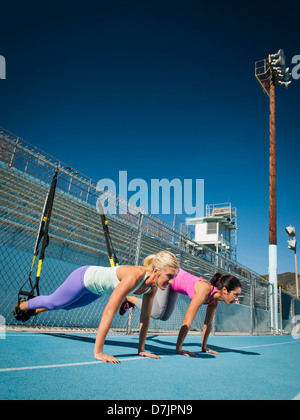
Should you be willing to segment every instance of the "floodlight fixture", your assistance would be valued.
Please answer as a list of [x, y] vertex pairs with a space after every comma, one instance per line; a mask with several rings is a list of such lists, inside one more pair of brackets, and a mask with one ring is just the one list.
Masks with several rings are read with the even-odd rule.
[[292, 250], [292, 251], [296, 251], [296, 240], [294, 239], [292, 239], [288, 241], [288, 248]]
[[281, 59], [285, 60], [285, 55], [283, 49], [279, 49], [279, 51], [277, 53], [273, 54], [270, 55], [271, 59], [277, 59], [281, 58]]
[[295, 226], [294, 228], [291, 224], [290, 226], [286, 227], [285, 230], [287, 234], [291, 237], [295, 237]]
[[291, 82], [291, 74], [286, 66], [286, 59], [284, 51], [281, 48], [277, 53], [273, 54], [269, 54], [268, 58], [255, 62], [255, 75], [264, 93], [270, 96], [270, 89], [272, 84], [279, 86], [284, 86], [288, 88]]
[[285, 230], [291, 239], [287, 241], [288, 243], [288, 249], [294, 251], [295, 259], [295, 274], [296, 292], [296, 296], [299, 297], [299, 282], [298, 278], [297, 259], [297, 245], [295, 227], [291, 225], [285, 228]]

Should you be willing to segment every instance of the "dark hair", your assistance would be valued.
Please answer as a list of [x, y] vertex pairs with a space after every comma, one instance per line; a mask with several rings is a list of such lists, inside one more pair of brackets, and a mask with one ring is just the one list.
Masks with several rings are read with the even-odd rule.
[[210, 282], [213, 286], [217, 287], [218, 290], [220, 290], [224, 287], [226, 287], [227, 291], [229, 292], [237, 288], [241, 288], [241, 284], [240, 282], [235, 276], [231, 275], [222, 275], [218, 272], [211, 278]]

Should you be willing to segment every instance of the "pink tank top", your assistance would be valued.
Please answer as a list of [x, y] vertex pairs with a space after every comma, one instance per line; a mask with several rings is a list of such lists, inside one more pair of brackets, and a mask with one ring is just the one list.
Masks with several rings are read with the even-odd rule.
[[[189, 296], [192, 300], [195, 295], [194, 287], [196, 282], [201, 281], [203, 281], [209, 284], [211, 284], [209, 282], [203, 279], [193, 275], [185, 271], [180, 268], [177, 275], [174, 279], [173, 282], [170, 287], [176, 292], [180, 294], [183, 294]], [[218, 290], [215, 286], [212, 291], [209, 293], [208, 297], [210, 297]], [[215, 300], [213, 300], [208, 304], [212, 304]]]

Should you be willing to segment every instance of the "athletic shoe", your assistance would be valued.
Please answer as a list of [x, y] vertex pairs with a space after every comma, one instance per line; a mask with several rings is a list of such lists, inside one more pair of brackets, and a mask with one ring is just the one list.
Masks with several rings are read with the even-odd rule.
[[28, 321], [32, 315], [33, 316], [36, 315], [35, 310], [32, 310], [22, 311], [19, 306], [21, 305], [19, 304], [26, 301], [26, 299], [25, 297], [21, 297], [18, 301], [13, 310], [13, 316], [14, 316], [16, 320], [24, 322]]
[[133, 308], [133, 311], [131, 312], [134, 312], [134, 306], [136, 305], [134, 305], [126, 300], [122, 303], [122, 304], [120, 308], [119, 313], [121, 316], [125, 314], [130, 308]]

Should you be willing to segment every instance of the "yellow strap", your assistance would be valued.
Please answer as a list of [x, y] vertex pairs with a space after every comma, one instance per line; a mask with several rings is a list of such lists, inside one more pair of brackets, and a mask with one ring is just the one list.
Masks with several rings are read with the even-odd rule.
[[39, 260], [37, 272], [37, 277], [40, 277], [41, 270], [43, 261], [41, 260]]
[[36, 257], [36, 255], [34, 255], [32, 262], [31, 271], [32, 271]]

